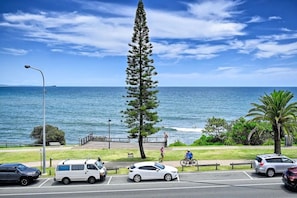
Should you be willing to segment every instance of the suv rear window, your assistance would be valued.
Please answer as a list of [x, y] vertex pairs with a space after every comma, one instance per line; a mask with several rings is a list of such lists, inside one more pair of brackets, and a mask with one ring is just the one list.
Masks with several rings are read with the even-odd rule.
[[262, 160], [262, 158], [260, 157], [256, 157], [256, 159], [254, 159], [260, 163]]

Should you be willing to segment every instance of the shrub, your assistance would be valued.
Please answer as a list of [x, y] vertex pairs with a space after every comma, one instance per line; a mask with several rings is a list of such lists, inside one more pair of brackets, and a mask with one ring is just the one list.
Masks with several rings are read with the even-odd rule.
[[[65, 133], [61, 130], [60, 130], [56, 127], [50, 125], [46, 125], [46, 131], [45, 129], [46, 135], [46, 145], [49, 145], [49, 142], [58, 142], [62, 145], [65, 145]], [[30, 137], [36, 139], [35, 144], [43, 144], [43, 126], [36, 126], [38, 127], [34, 127], [33, 131], [31, 133]]]
[[173, 143], [168, 146], [187, 146], [187, 145], [179, 140], [178, 140]]
[[221, 138], [217, 138], [213, 136], [209, 136], [203, 135], [200, 138], [200, 139], [195, 140], [191, 146], [198, 146], [213, 145], [222, 145]]
[[267, 139], [266, 139], [263, 144], [264, 145], [268, 145], [266, 146], [270, 145], [274, 145], [274, 140], [271, 138]]

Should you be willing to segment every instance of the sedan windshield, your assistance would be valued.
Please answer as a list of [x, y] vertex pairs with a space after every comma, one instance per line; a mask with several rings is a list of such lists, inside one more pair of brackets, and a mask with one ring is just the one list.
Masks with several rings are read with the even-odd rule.
[[164, 169], [166, 167], [164, 165], [159, 163], [155, 163], [155, 166], [159, 168], [160, 169]]

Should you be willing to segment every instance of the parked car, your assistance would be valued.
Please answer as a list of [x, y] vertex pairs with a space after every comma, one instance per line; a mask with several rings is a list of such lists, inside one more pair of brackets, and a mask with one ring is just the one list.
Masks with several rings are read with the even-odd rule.
[[290, 168], [288, 168], [284, 173], [283, 171], [282, 180], [285, 185], [286, 186], [293, 189], [297, 190], [297, 166]]
[[254, 166], [256, 173], [260, 173], [265, 174], [269, 177], [273, 177], [276, 173], [282, 173], [288, 168], [295, 166], [297, 166], [297, 164], [296, 160], [290, 159], [290, 158], [283, 155], [273, 154], [265, 154], [263, 155], [257, 155], [256, 158], [254, 162]]
[[38, 179], [41, 174], [41, 172], [39, 169], [35, 168], [31, 168], [24, 165], [20, 163], [11, 163], [9, 164], [1, 164], [0, 167], [0, 182], [3, 183], [18, 183], [24, 186], [25, 186], [37, 179]]
[[106, 168], [102, 162], [94, 159], [86, 159], [82, 160], [64, 160], [62, 161], [57, 165], [54, 180], [60, 182], [64, 184], [68, 184], [73, 181], [86, 181], [92, 184], [96, 182], [98, 180], [104, 180], [106, 176], [107, 172]]
[[170, 181], [177, 178], [178, 176], [178, 170], [174, 167], [155, 162], [139, 162], [141, 163], [136, 163], [130, 166], [129, 168], [129, 172], [128, 177], [135, 182], [139, 182], [142, 180], [148, 180], [163, 179], [166, 181]]

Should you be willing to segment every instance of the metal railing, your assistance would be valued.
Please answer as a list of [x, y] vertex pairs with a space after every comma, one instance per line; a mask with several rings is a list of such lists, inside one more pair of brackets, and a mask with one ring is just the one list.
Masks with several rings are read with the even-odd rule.
[[[87, 137], [81, 138], [79, 140], [79, 144], [82, 145], [83, 145], [91, 141], [102, 142], [116, 142], [125, 143], [129, 143], [131, 142], [131, 138], [121, 138], [113, 137], [109, 138], [105, 136], [97, 136], [92, 133], [86, 136]], [[147, 137], [143, 138], [143, 143], [164, 143], [165, 141], [163, 137]]]

